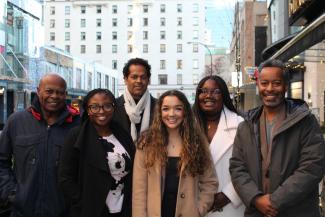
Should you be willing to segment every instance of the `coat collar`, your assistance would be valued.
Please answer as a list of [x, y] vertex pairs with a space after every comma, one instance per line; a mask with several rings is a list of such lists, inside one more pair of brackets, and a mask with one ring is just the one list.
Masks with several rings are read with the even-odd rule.
[[217, 163], [228, 149], [232, 146], [233, 142], [233, 136], [231, 131], [236, 130], [238, 125], [243, 119], [235, 113], [231, 111], [225, 106], [223, 106], [223, 108], [217, 130], [210, 144], [210, 148], [214, 164], [218, 164]]

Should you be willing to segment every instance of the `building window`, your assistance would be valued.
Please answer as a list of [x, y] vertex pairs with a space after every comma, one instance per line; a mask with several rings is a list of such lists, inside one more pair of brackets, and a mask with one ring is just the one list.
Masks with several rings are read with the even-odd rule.
[[165, 4], [161, 4], [160, 7], [160, 11], [161, 13], [165, 13], [166, 11], [166, 5]]
[[76, 87], [77, 89], [81, 89], [81, 78], [82, 70], [80, 68], [76, 68], [76, 80], [75, 78], [76, 82]]
[[133, 5], [128, 5], [128, 10], [127, 8], [128, 14], [131, 14], [133, 9]]
[[52, 19], [50, 21], [50, 28], [55, 28], [55, 21], [56, 20]]
[[102, 35], [101, 32], [96, 32], [96, 40], [101, 40], [102, 39]]
[[182, 31], [177, 31], [177, 39], [182, 39]]
[[148, 53], [148, 44], [143, 44], [143, 53]]
[[65, 6], [65, 15], [70, 15], [70, 6]]
[[182, 69], [182, 60], [177, 60], [177, 69]]
[[146, 40], [148, 39], [148, 31], [143, 31], [143, 39]]
[[85, 14], [86, 12], [86, 6], [82, 5], [81, 7], [80, 5], [81, 13], [81, 14]]
[[117, 53], [117, 45], [112, 45], [112, 53]]
[[131, 27], [133, 24], [133, 19], [132, 18], [128, 18], [128, 27]]
[[102, 13], [102, 9], [101, 5], [97, 5], [96, 8], [96, 12], [97, 14], [101, 14]]
[[55, 33], [54, 32], [50, 32], [50, 41], [55, 41]]
[[198, 26], [199, 24], [199, 18], [197, 17], [193, 17], [193, 26]]
[[193, 74], [193, 84], [198, 84], [199, 80], [198, 78], [199, 78], [198, 74]]
[[70, 41], [70, 32], [65, 32], [65, 41]]
[[116, 6], [118, 5], [113, 5], [112, 8], [112, 12], [113, 14], [117, 14], [118, 7]]
[[199, 11], [199, 4], [197, 3], [193, 3], [192, 8], [194, 13], [200, 12]]
[[101, 53], [101, 45], [96, 45], [96, 53]]
[[182, 12], [182, 4], [177, 4], [177, 12], [180, 13]]
[[127, 34], [127, 39], [130, 40], [132, 38], [133, 34], [133, 32], [132, 31], [128, 31]]
[[92, 73], [88, 71], [87, 75], [88, 73], [88, 80], [87, 78], [88, 82], [87, 81], [88, 84], [88, 90], [91, 90], [92, 88]]
[[160, 31], [160, 39], [162, 39], [162, 40], [166, 38], [166, 36], [165, 31]]
[[107, 75], [105, 75], [105, 88], [109, 89], [109, 76]]
[[160, 53], [165, 53], [166, 51], [166, 45], [164, 44], [160, 44]]
[[112, 25], [113, 27], [117, 27], [117, 18], [113, 18], [112, 21]]
[[181, 85], [182, 83], [182, 74], [177, 74], [177, 85]]
[[161, 85], [166, 85], [167, 83], [167, 74], [158, 74], [158, 84]]
[[65, 19], [65, 28], [69, 28], [70, 26], [70, 19]]
[[164, 60], [160, 60], [160, 69], [165, 69], [166, 67], [166, 61]]
[[50, 15], [55, 15], [55, 8], [56, 7], [52, 6], [50, 8]]
[[70, 53], [70, 45], [65, 45], [65, 51], [69, 53]]
[[182, 26], [182, 17], [178, 17], [177, 20], [177, 26]]
[[182, 44], [177, 44], [177, 53], [182, 53]]
[[86, 54], [86, 46], [85, 45], [81, 45], [80, 48], [80, 53], [84, 54], [85, 52]]
[[81, 19], [80, 22], [80, 27], [84, 28], [85, 26], [86, 28], [86, 19]]
[[97, 88], [101, 88], [101, 73], [99, 72], [97, 72]]
[[193, 53], [198, 53], [199, 52], [199, 48], [198, 43], [194, 43], [192, 44], [193, 48]]
[[148, 5], [143, 5], [143, 13], [148, 13]]
[[113, 31], [115, 32], [112, 32], [112, 40], [117, 40], [117, 32]]
[[143, 18], [143, 26], [148, 26], [148, 18]]
[[165, 26], [166, 22], [166, 19], [164, 18], [160, 18], [160, 26]]
[[96, 19], [96, 25], [97, 27], [101, 27], [101, 19]]
[[132, 53], [133, 51], [133, 46], [129, 44], [127, 47], [127, 49], [128, 53]]
[[193, 62], [193, 69], [198, 69], [199, 68], [199, 64], [197, 63], [199, 63], [197, 59], [194, 59]]
[[85, 32], [81, 32], [80, 36], [81, 38], [81, 40], [86, 40], [86, 33]]
[[193, 39], [198, 39], [199, 38], [199, 34], [198, 30], [194, 30], [193, 33]]
[[112, 60], [112, 69], [117, 69], [117, 60]]

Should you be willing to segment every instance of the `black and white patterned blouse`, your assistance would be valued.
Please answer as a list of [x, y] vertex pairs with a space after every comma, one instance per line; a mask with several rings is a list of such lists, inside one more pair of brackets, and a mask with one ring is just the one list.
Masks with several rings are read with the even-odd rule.
[[112, 178], [113, 178], [114, 182], [113, 182], [106, 199], [106, 204], [108, 208], [110, 213], [117, 213], [121, 212], [124, 198], [124, 186], [126, 175], [131, 172], [131, 160], [129, 155], [122, 145], [116, 138], [113, 134], [111, 136], [101, 138], [103, 139], [106, 152], [107, 152], [106, 157]]

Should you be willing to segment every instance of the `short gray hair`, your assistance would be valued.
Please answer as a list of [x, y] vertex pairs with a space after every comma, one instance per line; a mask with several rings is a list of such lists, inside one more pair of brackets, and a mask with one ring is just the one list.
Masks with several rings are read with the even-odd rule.
[[283, 73], [283, 77], [286, 84], [289, 83], [289, 79], [290, 81], [288, 70], [284, 62], [278, 59], [270, 59], [263, 62], [262, 62], [258, 68], [259, 73], [261, 73], [262, 69], [266, 67], [273, 67], [280, 68]]

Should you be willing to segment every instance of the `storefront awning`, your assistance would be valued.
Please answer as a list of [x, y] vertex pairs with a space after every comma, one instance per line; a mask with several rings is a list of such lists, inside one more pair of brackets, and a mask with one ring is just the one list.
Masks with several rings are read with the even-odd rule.
[[[320, 42], [325, 39], [325, 13], [322, 14], [322, 15], [309, 25], [306, 27], [290, 40], [281, 48], [270, 57], [269, 59], [280, 59], [283, 61], [287, 61], [297, 55], [314, 45]], [[276, 44], [275, 44], [275, 46], [280, 46]]]

